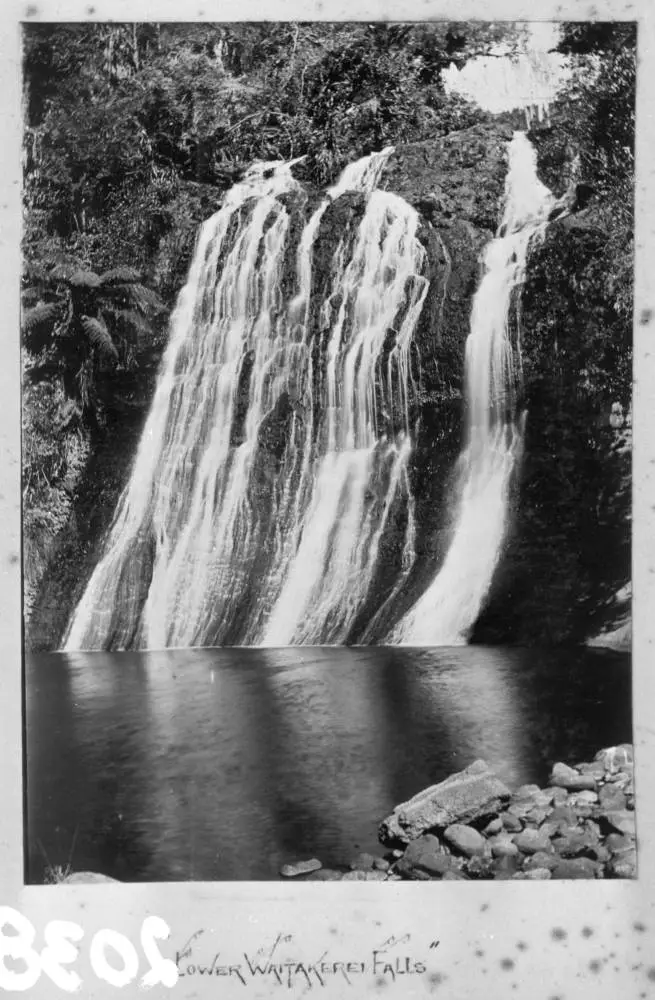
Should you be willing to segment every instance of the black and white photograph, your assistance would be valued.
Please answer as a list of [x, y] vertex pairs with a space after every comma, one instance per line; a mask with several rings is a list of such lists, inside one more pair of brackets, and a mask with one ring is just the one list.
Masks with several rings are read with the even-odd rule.
[[632, 698], [632, 477], [636, 22], [622, 21], [279, 21], [22, 23], [21, 441], [25, 883], [41, 887], [75, 883], [624, 880], [638, 877]]

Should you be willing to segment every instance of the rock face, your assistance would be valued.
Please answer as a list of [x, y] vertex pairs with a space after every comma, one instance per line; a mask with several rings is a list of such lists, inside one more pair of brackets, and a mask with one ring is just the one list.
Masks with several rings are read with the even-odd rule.
[[[559, 762], [552, 767], [551, 787], [521, 786], [512, 794], [482, 760], [437, 785], [430, 787], [400, 806], [380, 825], [379, 838], [385, 844], [407, 843], [405, 849], [392, 851], [387, 876], [415, 880], [468, 878], [545, 880], [549, 879], [632, 878], [637, 875], [635, 813], [624, 805], [633, 794], [633, 770], [632, 747], [625, 745], [601, 751], [593, 762], [572, 767]], [[610, 805], [623, 801], [623, 808], [606, 808]]]
[[[497, 226], [507, 162], [506, 147], [512, 129], [502, 123], [480, 124], [431, 141], [397, 146], [382, 175], [379, 186], [403, 197], [418, 210], [422, 223], [418, 236], [426, 248], [430, 288], [414, 338], [422, 362], [421, 388], [413, 404], [412, 423], [420, 427], [411, 470], [417, 521], [417, 563], [407, 601], [411, 602], [429, 580], [446, 547], [445, 511], [448, 476], [460, 451], [465, 341], [468, 333], [471, 302], [478, 280], [480, 253]], [[69, 616], [101, 551], [101, 544], [126, 481], [152, 395], [159, 356], [153, 356], [135, 394], [135, 407], [122, 416], [117, 414], [107, 440], [96, 444], [88, 470], [82, 478], [73, 514], [53, 545], [53, 552], [39, 589], [25, 639], [28, 650], [59, 649]], [[364, 198], [351, 192], [336, 200], [324, 216], [315, 248], [312, 297], [313, 325], [318, 329], [336, 241], [345, 227], [354, 231], [364, 209]], [[160, 248], [157, 264], [160, 285], [171, 302], [180, 288], [197, 226], [217, 208], [215, 201], [196, 194], [195, 186], [182, 232], [171, 235], [172, 245]], [[261, 431], [269, 443], [272, 463], [291, 425], [292, 409], [274, 414]], [[323, 194], [309, 188], [305, 207], [290, 205], [294, 237]], [[290, 239], [291, 254], [281, 282], [284, 295], [294, 295], [295, 247]], [[182, 269], [171, 268], [176, 238], [181, 244]], [[242, 420], [236, 420], [233, 445], [238, 445]]]
[[477, 761], [461, 772], [432, 787], [428, 788], [396, 808], [393, 814], [383, 821], [380, 827], [379, 836], [382, 843], [403, 842], [407, 843], [428, 830], [445, 828], [457, 823], [464, 823], [493, 816], [510, 797], [510, 790], [491, 772], [485, 761]]

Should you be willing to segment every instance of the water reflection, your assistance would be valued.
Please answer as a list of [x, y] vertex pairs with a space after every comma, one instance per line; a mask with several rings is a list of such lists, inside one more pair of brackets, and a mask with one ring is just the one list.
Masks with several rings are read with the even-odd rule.
[[327, 865], [347, 864], [358, 850], [376, 850], [376, 826], [394, 805], [482, 756], [509, 782], [544, 781], [554, 759], [580, 760], [602, 746], [631, 739], [629, 666], [624, 657], [585, 650], [572, 652], [470, 647], [425, 650], [390, 648], [198, 649], [144, 653], [43, 654], [27, 658], [28, 861], [30, 881], [42, 881], [45, 864], [66, 864], [73, 846], [73, 867], [95, 869], [125, 880], [273, 879], [283, 863], [315, 854]]

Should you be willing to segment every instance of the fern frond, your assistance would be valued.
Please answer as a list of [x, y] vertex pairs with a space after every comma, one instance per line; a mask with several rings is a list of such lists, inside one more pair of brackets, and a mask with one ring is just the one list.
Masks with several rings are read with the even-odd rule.
[[84, 289], [98, 289], [101, 285], [101, 278], [94, 272], [86, 270], [78, 270], [68, 279], [67, 283], [75, 288]]
[[120, 266], [106, 272], [100, 276], [100, 281], [103, 286], [109, 286], [121, 284], [137, 284], [141, 282], [142, 275], [133, 268], [125, 266]]
[[22, 316], [21, 325], [24, 346], [33, 354], [38, 354], [47, 344], [51, 337], [53, 328], [60, 311], [60, 305], [56, 303], [40, 303], [30, 309], [25, 309]]
[[162, 313], [165, 309], [164, 303], [156, 292], [140, 284], [128, 284], [123, 283], [110, 286], [106, 286], [102, 289], [102, 293], [122, 306], [127, 306], [138, 310], [145, 315]]
[[47, 278], [49, 282], [54, 283], [60, 282], [65, 283], [69, 283], [72, 276], [83, 269], [82, 265], [78, 259], [67, 255], [61, 255], [56, 258], [54, 264], [50, 265], [47, 274]]
[[114, 361], [118, 361], [118, 351], [105, 324], [101, 319], [85, 316], [81, 316], [81, 322], [82, 328], [92, 347], [101, 358], [110, 359]]

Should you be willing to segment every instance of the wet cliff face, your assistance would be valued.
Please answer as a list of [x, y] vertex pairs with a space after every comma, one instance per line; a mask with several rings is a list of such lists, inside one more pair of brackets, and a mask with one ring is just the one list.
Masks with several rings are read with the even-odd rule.
[[608, 234], [597, 211], [591, 209], [550, 224], [543, 245], [532, 253], [522, 300], [524, 399], [527, 415], [524, 455], [515, 487], [509, 537], [485, 610], [477, 624], [473, 640], [484, 642], [550, 643], [583, 642], [601, 632], [609, 632], [624, 622], [626, 606], [619, 593], [630, 579], [631, 452], [630, 406], [631, 394], [631, 317], [623, 314], [607, 291], [612, 277], [602, 258], [607, 248]]
[[[588, 213], [552, 224], [544, 244], [532, 255], [523, 301], [524, 404], [528, 411], [524, 457], [514, 487], [509, 536], [487, 603], [473, 634], [473, 641], [502, 643], [579, 642], [617, 618], [613, 597], [629, 576], [629, 452], [625, 446], [625, 426], [611, 426], [611, 405], [618, 401], [627, 412], [629, 399], [624, 322], [589, 298], [589, 283], [598, 280], [587, 268], [604, 235]], [[501, 123], [473, 127], [437, 140], [398, 147], [382, 172], [379, 187], [398, 194], [416, 208], [421, 218], [419, 237], [426, 250], [430, 288], [414, 338], [416, 348], [412, 356], [416, 386], [410, 419], [417, 432], [411, 474], [417, 521], [416, 566], [392, 614], [398, 618], [423, 591], [445, 555], [453, 513], [451, 502], [454, 468], [462, 444], [464, 352], [472, 299], [480, 277], [480, 254], [498, 226], [512, 124]], [[104, 439], [97, 441], [74, 499], [74, 513], [58, 540], [38, 594], [26, 637], [28, 648], [56, 648], [97, 556], [128, 473], [153, 390], [157, 358], [151, 358], [131, 397], [132, 406], [114, 414]], [[345, 195], [326, 211], [316, 244], [312, 309], [317, 317], [334, 247], [346, 227], [355, 228], [364, 208], [361, 195]], [[270, 445], [270, 466], [261, 474], [275, 477], [276, 460], [298, 400], [287, 398], [261, 431]], [[321, 193], [312, 190], [288, 206], [293, 217], [291, 247], [296, 246], [302, 224], [315, 207]], [[162, 264], [170, 255], [169, 246], [160, 248], [159, 259], [166, 283], [174, 284], [174, 274]], [[178, 242], [188, 256], [191, 227], [187, 220]], [[379, 561], [395, 572], [392, 543]], [[202, 199], [190, 198], [200, 223], [206, 215]], [[294, 255], [291, 248], [284, 283], [291, 287]], [[398, 538], [406, 526], [398, 516]]]

